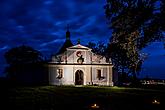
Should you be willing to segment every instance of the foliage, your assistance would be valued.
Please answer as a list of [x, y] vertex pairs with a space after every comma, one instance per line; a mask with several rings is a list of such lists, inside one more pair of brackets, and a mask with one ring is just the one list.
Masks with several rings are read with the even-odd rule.
[[160, 21], [161, 27], [161, 28], [164, 32], [165, 28], [165, 1], [163, 0], [161, 0], [161, 2], [160, 6], [161, 4], [160, 11], [161, 12], [159, 16], [160, 18], [159, 23]]
[[[16, 47], [12, 48], [6, 52], [4, 56], [5, 56], [6, 62], [8, 63], [8, 67], [6, 67], [6, 70], [7, 76], [9, 79], [19, 83], [24, 83], [29, 84], [34, 82], [38, 82], [37, 83], [42, 80], [45, 81], [45, 80], [42, 75], [44, 75], [46, 77], [44, 74], [41, 74], [47, 71], [46, 70], [43, 65], [44, 60], [43, 57], [40, 52], [36, 50], [31, 47], [23, 45], [23, 46]], [[41, 75], [38, 75], [39, 74]]]
[[6, 52], [5, 55], [6, 62], [11, 65], [20, 64], [33, 63], [43, 61], [43, 57], [40, 52], [36, 50], [31, 47], [23, 45], [24, 46], [15, 47]]
[[118, 71], [120, 71], [130, 73], [136, 78], [138, 72], [140, 71], [142, 63], [144, 59], [144, 56], [142, 56], [141, 50], [148, 45], [153, 42], [158, 40], [161, 41], [164, 39], [162, 32], [163, 28], [163, 26], [161, 22], [164, 22], [164, 18], [162, 18], [161, 14], [164, 13], [164, 1], [162, 0], [162, 6], [161, 8], [157, 7], [160, 2], [160, 0], [107, 0], [107, 2], [105, 6], [105, 12], [109, 28], [112, 29], [112, 36], [109, 43], [108, 48], [109, 53], [111, 53], [110, 56]]
[[93, 52], [99, 55], [105, 56], [106, 54], [106, 50], [107, 46], [102, 42], [100, 41], [96, 43], [94, 42], [88, 42], [87, 47], [88, 47], [92, 49], [92, 53]]

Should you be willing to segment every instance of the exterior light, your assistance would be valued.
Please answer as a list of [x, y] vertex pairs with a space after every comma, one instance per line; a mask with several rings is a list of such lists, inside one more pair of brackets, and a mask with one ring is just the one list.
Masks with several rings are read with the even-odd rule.
[[152, 101], [152, 104], [160, 104], [160, 101], [159, 101], [155, 99]]
[[92, 105], [91, 108], [95, 109], [99, 108], [99, 107], [96, 103]]

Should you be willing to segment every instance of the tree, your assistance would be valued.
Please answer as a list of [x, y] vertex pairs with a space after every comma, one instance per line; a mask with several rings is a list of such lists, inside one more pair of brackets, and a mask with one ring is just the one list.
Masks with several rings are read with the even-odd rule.
[[6, 52], [4, 56], [5, 56], [6, 62], [8, 63], [8, 67], [6, 67], [7, 77], [12, 80], [19, 83], [26, 84], [38, 83], [43, 78], [42, 74], [43, 75], [45, 71], [45, 67], [44, 69], [43, 64], [44, 60], [43, 57], [40, 52], [36, 50], [29, 46], [22, 45], [22, 46], [12, 48]]
[[[159, 24], [161, 24], [161, 28], [164, 32], [165, 30], [165, 1], [163, 0], [161, 2], [161, 6], [160, 11], [161, 9], [160, 19], [161, 23]], [[164, 49], [165, 47], [165, 39], [163, 40], [164, 44]]]
[[165, 1], [163, 0], [161, 0], [160, 9], [159, 20], [161, 27], [162, 30], [165, 31]]
[[24, 64], [31, 63], [39, 62], [43, 61], [43, 57], [40, 52], [36, 50], [31, 47], [23, 45], [22, 46], [16, 47], [11, 49], [5, 53], [5, 57], [6, 61], [9, 65]]
[[142, 63], [144, 58], [141, 55], [141, 50], [148, 45], [153, 42], [157, 40], [162, 41], [164, 38], [162, 33], [163, 27], [162, 23], [165, 21], [163, 17], [161, 15], [164, 11], [164, 1], [162, 0], [162, 4], [160, 9], [157, 5], [159, 1], [160, 4], [160, 0], [107, 0], [107, 2], [105, 6], [105, 12], [109, 28], [112, 30], [112, 37], [110, 38], [110, 42], [108, 46], [108, 50], [112, 59], [113, 62], [118, 71], [121, 71], [122, 73], [126, 72], [129, 74], [130, 72], [133, 76], [135, 80], [136, 79], [137, 73], [140, 71]]
[[106, 50], [107, 46], [105, 45], [106, 44], [100, 41], [96, 43], [92, 42], [88, 42], [87, 47], [91, 48], [93, 50], [91, 51], [99, 55], [106, 56]]

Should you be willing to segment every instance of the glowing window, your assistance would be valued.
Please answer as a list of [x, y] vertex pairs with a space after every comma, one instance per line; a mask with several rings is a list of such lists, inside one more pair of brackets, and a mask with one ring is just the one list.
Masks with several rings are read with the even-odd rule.
[[63, 77], [63, 69], [57, 69], [57, 78], [60, 79]]

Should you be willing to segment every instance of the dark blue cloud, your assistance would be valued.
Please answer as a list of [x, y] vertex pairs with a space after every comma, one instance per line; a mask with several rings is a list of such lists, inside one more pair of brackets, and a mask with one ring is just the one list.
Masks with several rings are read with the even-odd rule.
[[[104, 13], [103, 5], [105, 4], [105, 0], [1, 0], [0, 5], [1, 8], [0, 13], [0, 59], [2, 59], [0, 62], [1, 67], [0, 74], [6, 65], [4, 57], [4, 53], [11, 48], [18, 46], [23, 44], [31, 46], [36, 49], [41, 51], [44, 55], [48, 57], [52, 54], [56, 53], [61, 46], [65, 39], [66, 25], [68, 24], [70, 25], [71, 39], [74, 44], [76, 44], [78, 38], [80, 38], [83, 45], [86, 45], [89, 40], [94, 42], [101, 41], [107, 43], [112, 32], [108, 28], [106, 23], [106, 19]], [[161, 60], [159, 64], [159, 56], [161, 56], [164, 51], [161, 47], [161, 49], [150, 47], [143, 51], [148, 52], [152, 55], [148, 59], [143, 66], [148, 69], [150, 64], [151, 67], [162, 67]], [[158, 73], [162, 74], [162, 68], [160, 68]], [[155, 59], [158, 58], [156, 63], [151, 59]], [[150, 62], [151, 63], [147, 64], [146, 62]]]

